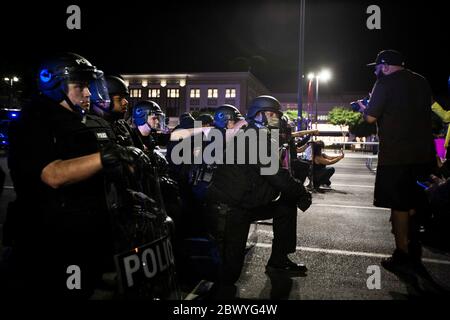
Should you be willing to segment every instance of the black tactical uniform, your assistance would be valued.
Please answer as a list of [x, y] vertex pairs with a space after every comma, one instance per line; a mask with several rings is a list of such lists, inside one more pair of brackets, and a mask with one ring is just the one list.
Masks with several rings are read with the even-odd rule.
[[[129, 228], [125, 233], [131, 231], [135, 222], [142, 228], [137, 232], [142, 233], [145, 228], [150, 228], [148, 235], [143, 234], [137, 235], [137, 241], [132, 245], [136, 246], [166, 236], [169, 232], [173, 239], [174, 235], [173, 220], [167, 216], [166, 207], [170, 217], [174, 216], [172, 208], [175, 201], [164, 201], [163, 194], [168, 194], [165, 189], [167, 182], [164, 175], [167, 170], [167, 163], [162, 155], [152, 148], [148, 148], [145, 138], [136, 130], [132, 129], [123, 118], [125, 110], [117, 110], [113, 101], [107, 103], [93, 97], [93, 112], [107, 120], [115, 135], [114, 141], [119, 145], [127, 148], [131, 153], [135, 162], [133, 174], [116, 176], [108, 181], [107, 195], [110, 205], [110, 212], [115, 213], [114, 217], [119, 219], [112, 224], [116, 233], [124, 235], [125, 224]], [[111, 99], [120, 97], [120, 103], [127, 98], [129, 93], [126, 84], [121, 78], [114, 76], [107, 76], [106, 81], [108, 92]], [[144, 220], [136, 221], [130, 218], [129, 213], [134, 212], [134, 217], [139, 217], [141, 209], [153, 216], [151, 221]], [[115, 246], [119, 252], [131, 248], [131, 244], [119, 238]], [[176, 197], [177, 192], [171, 192], [171, 196]]]
[[[50, 296], [64, 291], [67, 277], [66, 268], [70, 265], [79, 265], [85, 276], [82, 279], [83, 294], [89, 295], [102, 272], [112, 267], [112, 245], [107, 205], [104, 190], [104, 175], [100, 173], [78, 183], [55, 189], [42, 182], [40, 175], [45, 166], [57, 159], [65, 160], [99, 152], [99, 143], [108, 142], [113, 136], [112, 131], [89, 117], [84, 117], [77, 113], [69, 111], [45, 96], [40, 96], [23, 109], [21, 117], [13, 128], [9, 162], [11, 174], [17, 196], [14, 206], [15, 233], [13, 245], [18, 266], [24, 261], [33, 261], [33, 268], [36, 268], [45, 275], [41, 278], [44, 288], [51, 290]], [[30, 272], [19, 268], [22, 276]]]
[[[151, 128], [148, 124], [147, 120], [150, 115], [157, 116], [159, 117], [161, 127], [164, 127], [165, 123], [165, 116], [159, 105], [153, 101], [145, 100], [137, 103], [134, 107], [132, 113], [134, 128], [132, 129], [132, 137], [137, 147], [143, 150], [148, 156], [152, 164], [158, 175], [163, 199], [165, 207], [169, 216], [178, 224], [181, 216], [181, 202], [177, 183], [169, 175], [169, 166], [168, 162], [162, 153], [157, 143], [152, 134], [156, 132], [155, 128]], [[143, 125], [147, 125], [150, 132], [148, 136], [143, 136], [137, 127]]]
[[[40, 70], [39, 88], [42, 94], [34, 99], [30, 105], [24, 107], [20, 118], [12, 128], [9, 166], [17, 197], [7, 215], [12, 217], [13, 241], [13, 275], [9, 284], [19, 294], [59, 297], [89, 297], [100, 284], [103, 273], [114, 271], [113, 254], [127, 250], [154, 239], [147, 217], [152, 215], [161, 220], [164, 216], [157, 213], [157, 206], [146, 205], [147, 198], [135, 202], [132, 198], [137, 193], [127, 187], [125, 201], [133, 202], [139, 211], [124, 213], [113, 209], [121, 206], [116, 197], [124, 180], [128, 182], [127, 186], [139, 188], [135, 174], [143, 171], [139, 154], [114, 144], [116, 137], [106, 121], [96, 116], [86, 115], [79, 105], [73, 103], [67, 96], [68, 84], [94, 82], [88, 86], [93, 89], [103, 87], [101, 83], [103, 74], [82, 57], [74, 54], [64, 54], [44, 63]], [[43, 169], [56, 160], [70, 160], [99, 153], [103, 169], [87, 177], [80, 177], [80, 181], [53, 188], [42, 180]], [[67, 283], [68, 276], [67, 267], [77, 265], [81, 271], [81, 290], [69, 290]], [[60, 101], [65, 101], [71, 110], [61, 105]], [[101, 98], [101, 92], [94, 92]], [[129, 169], [133, 165], [134, 173]]]
[[[207, 189], [212, 179], [213, 174], [217, 164], [207, 164], [202, 161], [202, 164], [192, 165], [190, 177], [193, 192], [197, 200], [204, 203]], [[214, 117], [210, 116], [213, 120], [213, 126], [222, 133], [222, 138], [225, 142], [226, 132], [230, 120], [235, 122], [245, 119], [240, 112], [235, 106], [228, 104], [224, 104], [217, 107], [214, 114]], [[209, 139], [202, 139], [203, 143], [202, 145], [203, 151], [210, 144], [214, 144], [214, 136]], [[202, 123], [210, 118], [204, 115]], [[212, 156], [216, 156], [213, 153]]]
[[[114, 101], [109, 100], [105, 101], [102, 98], [92, 94], [91, 99], [92, 104], [90, 112], [106, 120], [114, 131], [116, 138], [116, 143], [125, 147], [132, 146], [140, 147], [140, 143], [134, 140], [135, 137], [132, 135], [132, 131], [129, 125], [124, 119], [126, 109], [120, 110], [115, 110]], [[105, 78], [109, 99], [113, 99], [113, 97], [119, 97], [120, 101], [127, 98], [129, 94], [129, 90], [125, 83], [121, 78], [114, 76], [106, 76]]]
[[[219, 275], [219, 283], [226, 285], [233, 285], [238, 279], [243, 265], [245, 246], [251, 221], [273, 218], [274, 237], [271, 257], [267, 267], [288, 271], [305, 271], [306, 267], [295, 264], [287, 259], [287, 254], [295, 252], [296, 244], [296, 223], [297, 215], [296, 204], [305, 211], [310, 204], [310, 195], [299, 182], [293, 179], [288, 170], [280, 168], [274, 175], [260, 175], [261, 164], [249, 164], [231, 164], [219, 165], [215, 171], [208, 192], [211, 231], [215, 235], [220, 247], [222, 262], [222, 269]], [[249, 125], [245, 130], [255, 130], [257, 134], [268, 130], [266, 121], [259, 123], [254, 120], [258, 112], [270, 111], [280, 113], [280, 106], [277, 100], [271, 97], [263, 96], [252, 101], [247, 118]], [[248, 160], [249, 145], [247, 141], [245, 148]]]

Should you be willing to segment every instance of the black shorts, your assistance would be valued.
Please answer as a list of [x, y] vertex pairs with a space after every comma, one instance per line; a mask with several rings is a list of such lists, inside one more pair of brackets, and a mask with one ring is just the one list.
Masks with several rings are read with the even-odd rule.
[[427, 180], [432, 171], [433, 164], [412, 164], [410, 165], [382, 165], [378, 166], [376, 176], [374, 198], [374, 205], [378, 207], [383, 207], [401, 211], [406, 211], [420, 207], [426, 202], [426, 196], [422, 187], [418, 186], [417, 181], [423, 182]]

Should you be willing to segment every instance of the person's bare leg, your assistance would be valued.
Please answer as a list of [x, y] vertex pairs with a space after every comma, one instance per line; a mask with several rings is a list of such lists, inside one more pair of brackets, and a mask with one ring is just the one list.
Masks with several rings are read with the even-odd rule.
[[419, 262], [420, 262], [422, 254], [422, 249], [419, 238], [419, 230], [420, 226], [419, 223], [418, 218], [414, 209], [410, 210], [409, 211], [409, 237], [408, 235], [409, 243], [409, 253], [411, 257]]
[[394, 236], [395, 238], [396, 248], [404, 252], [404, 253], [408, 253], [409, 235], [409, 218], [410, 216], [408, 211], [392, 210], [391, 220], [393, 229]]

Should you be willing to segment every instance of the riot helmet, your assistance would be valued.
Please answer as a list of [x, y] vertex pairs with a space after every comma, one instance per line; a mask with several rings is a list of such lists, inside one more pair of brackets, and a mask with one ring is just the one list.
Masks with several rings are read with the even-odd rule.
[[[116, 76], [109, 76], [105, 76], [106, 85], [108, 92], [110, 100], [108, 101], [103, 101], [102, 99], [98, 99], [95, 95], [91, 95], [91, 100], [93, 107], [93, 111], [97, 114], [102, 117], [111, 118], [122, 118], [124, 113], [127, 111], [128, 100], [125, 104], [121, 100], [128, 98], [129, 93], [128, 88], [124, 80]], [[120, 99], [116, 105], [114, 100], [117, 95]]]
[[179, 116], [179, 123], [178, 128], [186, 129], [193, 128], [194, 128], [194, 124], [195, 120], [191, 113], [187, 112], [182, 114]]
[[[160, 106], [155, 102], [150, 100], [144, 100], [137, 103], [133, 108], [132, 116], [134, 124], [139, 127], [140, 126], [147, 125], [150, 129], [154, 130], [165, 130], [166, 123], [165, 119], [165, 115], [162, 110]], [[149, 117], [154, 117], [153, 124], [149, 124]]]
[[[260, 96], [251, 101], [247, 114], [247, 120], [261, 126], [266, 126], [270, 128], [280, 128], [280, 120], [282, 116], [281, 105], [279, 101], [275, 98], [271, 96], [265, 95]], [[273, 112], [278, 116], [270, 118], [269, 120], [264, 112]], [[258, 114], [261, 113], [260, 119], [258, 119]]]
[[109, 97], [103, 72], [99, 70], [83, 57], [77, 54], [71, 53], [63, 53], [47, 60], [42, 63], [39, 68], [38, 85], [39, 91], [54, 101], [58, 103], [65, 101], [73, 111], [84, 115], [87, 110], [82, 109], [81, 102], [71, 101], [68, 96], [69, 84], [74, 83], [88, 86], [91, 96], [98, 100], [109, 104]]
[[123, 79], [117, 76], [111, 76], [109, 75], [105, 77], [105, 79], [107, 84], [108, 92], [110, 97], [117, 95], [122, 97], [126, 97], [129, 96], [129, 91], [127, 85]]
[[235, 106], [229, 104], [225, 104], [220, 106], [215, 110], [214, 119], [214, 124], [217, 128], [226, 129], [228, 124], [228, 121], [235, 121], [243, 120], [244, 118], [240, 112]]
[[207, 113], [206, 113], [199, 115], [196, 120], [202, 122], [202, 126], [212, 126], [214, 122], [214, 117], [211, 115]]

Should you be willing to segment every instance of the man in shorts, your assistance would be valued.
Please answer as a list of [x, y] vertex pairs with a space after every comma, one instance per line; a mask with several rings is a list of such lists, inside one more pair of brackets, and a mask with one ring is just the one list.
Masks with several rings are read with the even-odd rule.
[[392, 232], [395, 238], [396, 248], [391, 258], [384, 259], [381, 263], [384, 268], [395, 273], [414, 273], [422, 269], [421, 258], [421, 246], [417, 239], [418, 228], [416, 211], [426, 196], [419, 186], [417, 182], [424, 181], [430, 174], [435, 161], [431, 128], [431, 101], [432, 95], [430, 87], [425, 78], [405, 68], [402, 55], [396, 50], [384, 50], [379, 53], [375, 62], [368, 65], [374, 66], [377, 79], [372, 91], [371, 98], [366, 109], [360, 104], [365, 120], [370, 123], [377, 123], [379, 139], [379, 150], [378, 165], [375, 186], [374, 205], [391, 209]]

